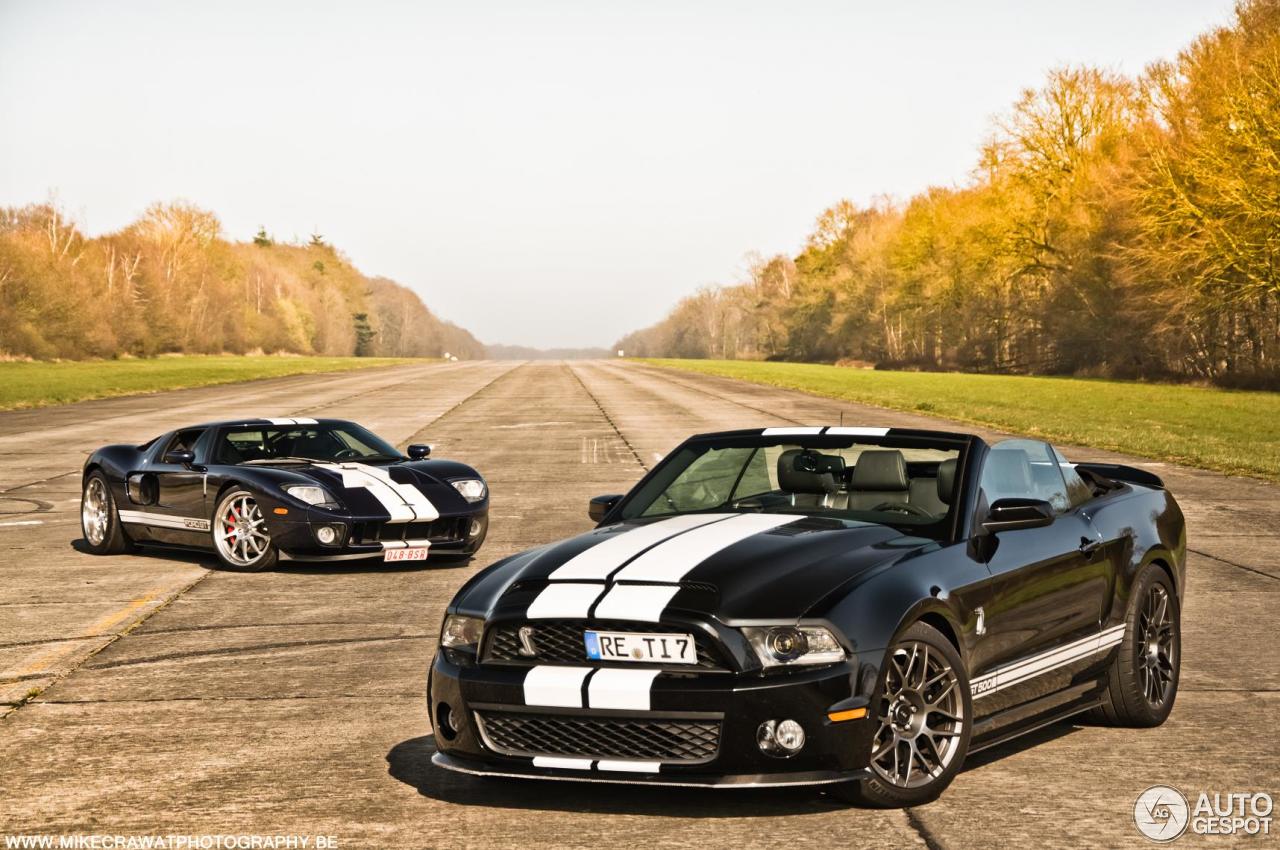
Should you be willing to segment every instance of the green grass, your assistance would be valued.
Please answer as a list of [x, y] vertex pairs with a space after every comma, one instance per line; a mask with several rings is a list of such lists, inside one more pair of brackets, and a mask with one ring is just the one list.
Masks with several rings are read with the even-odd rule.
[[302, 374], [343, 371], [423, 361], [397, 358], [260, 356], [166, 356], [152, 359], [46, 362], [0, 362], [0, 410], [24, 409], [78, 401]]
[[1280, 393], [1233, 391], [1191, 386], [1069, 378], [876, 371], [811, 364], [653, 359], [648, 364], [808, 392], [820, 396], [922, 414], [1070, 444], [1082, 445], [1219, 471], [1280, 481]]

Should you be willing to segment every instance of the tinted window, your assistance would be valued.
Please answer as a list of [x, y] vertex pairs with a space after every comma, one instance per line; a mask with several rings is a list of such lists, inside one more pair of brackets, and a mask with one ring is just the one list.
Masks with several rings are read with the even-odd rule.
[[310, 460], [330, 462], [382, 460], [397, 460], [403, 457], [396, 449], [365, 429], [353, 424], [322, 424], [311, 426], [250, 426], [225, 430], [218, 441], [215, 463], [226, 464], [282, 462], [292, 460]]

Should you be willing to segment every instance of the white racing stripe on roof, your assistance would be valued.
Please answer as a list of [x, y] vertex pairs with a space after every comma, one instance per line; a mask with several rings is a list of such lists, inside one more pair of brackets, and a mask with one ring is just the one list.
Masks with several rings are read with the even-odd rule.
[[801, 427], [775, 427], [763, 429], [762, 436], [816, 435], [823, 431], [823, 426], [803, 426]]
[[770, 514], [742, 514], [721, 522], [701, 527], [677, 536], [646, 551], [621, 570], [614, 578], [618, 580], [662, 582], [676, 583], [701, 563], [718, 552], [756, 534], [803, 519], [803, 516]]
[[715, 522], [731, 518], [736, 514], [690, 514], [663, 520], [615, 534], [573, 557], [549, 574], [551, 580], [579, 579], [603, 579], [628, 561], [648, 548], [680, 533]]
[[578, 583], [560, 582], [549, 585], [538, 594], [528, 608], [526, 616], [531, 619], [579, 619], [587, 617], [591, 606], [602, 594], [605, 586], [601, 583]]
[[268, 418], [265, 420], [276, 426], [303, 425], [313, 425], [318, 424], [318, 420], [311, 418]]
[[582, 695], [582, 685], [592, 668], [545, 665], [538, 665], [529, 669], [523, 682], [523, 696], [526, 705], [581, 708], [583, 704]]
[[890, 428], [850, 426], [837, 426], [826, 429], [826, 435], [851, 436], [873, 436], [878, 437], [887, 435]]

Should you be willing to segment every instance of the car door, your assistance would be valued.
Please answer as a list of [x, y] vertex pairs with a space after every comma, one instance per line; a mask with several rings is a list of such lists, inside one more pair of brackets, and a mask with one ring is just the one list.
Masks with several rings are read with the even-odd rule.
[[1010, 440], [995, 444], [985, 459], [980, 481], [984, 506], [1009, 497], [1039, 499], [1051, 503], [1056, 516], [1048, 526], [996, 532], [986, 547], [990, 580], [983, 606], [984, 633], [975, 648], [972, 679], [975, 697], [1000, 694], [993, 702], [1005, 707], [1034, 699], [1069, 685], [1075, 673], [1092, 662], [1097, 653], [1097, 644], [1105, 603], [1111, 591], [1112, 570], [1099, 534], [1087, 514], [1069, 499], [1056, 454], [1048, 444], [1029, 440]]
[[[207, 532], [210, 527], [208, 511], [205, 504], [206, 493], [208, 438], [205, 429], [191, 429], [175, 433], [157, 453], [149, 471], [154, 474], [156, 483], [156, 504], [149, 510], [157, 515], [156, 526], [176, 533], [157, 536], [171, 537], [177, 542], [190, 542], [191, 535]], [[174, 453], [188, 450], [195, 455], [193, 463], [180, 463], [174, 457]]]

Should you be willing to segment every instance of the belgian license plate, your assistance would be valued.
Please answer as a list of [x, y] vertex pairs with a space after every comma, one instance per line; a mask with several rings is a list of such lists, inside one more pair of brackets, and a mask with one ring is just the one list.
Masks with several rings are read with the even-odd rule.
[[401, 548], [388, 549], [384, 551], [384, 562], [401, 561], [415, 561], [426, 560], [428, 557], [429, 547], [405, 547]]
[[696, 643], [690, 634], [671, 633], [667, 634], [613, 632], [587, 630], [584, 634], [587, 657], [592, 660], [640, 662], [677, 664], [697, 664]]

